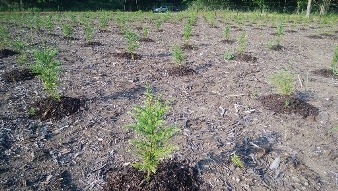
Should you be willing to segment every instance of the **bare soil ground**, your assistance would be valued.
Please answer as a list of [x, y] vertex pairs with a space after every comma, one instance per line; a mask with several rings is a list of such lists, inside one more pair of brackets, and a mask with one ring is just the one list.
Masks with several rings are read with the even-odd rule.
[[[330, 129], [338, 125], [338, 82], [337, 78], [323, 76], [313, 71], [329, 68], [334, 48], [337, 44], [337, 31], [332, 35], [317, 35], [332, 26], [309, 28], [296, 27], [285, 33], [282, 42], [283, 49], [276, 51], [267, 48], [268, 41], [274, 38], [275, 29], [268, 25], [259, 26], [254, 22], [246, 22], [241, 25], [232, 22], [226, 23], [219, 19], [216, 23], [217, 27], [210, 27], [201, 16], [193, 30], [193, 36], [189, 42], [193, 48], [184, 50], [187, 69], [191, 72], [186, 75], [172, 75], [175, 67], [170, 52], [172, 45], [182, 43], [183, 23], [164, 22], [159, 33], [152, 24], [149, 40], [142, 41], [140, 47], [136, 52], [138, 59], [125, 58], [125, 41], [119, 29], [112, 22], [105, 32], [96, 33], [93, 43], [83, 41], [83, 27], [77, 27], [73, 39], [63, 39], [60, 27], [55, 29], [55, 36], [41, 30], [33, 34], [37, 44], [44, 38], [48, 45], [55, 45], [60, 49], [57, 57], [62, 63], [62, 69], [60, 90], [63, 96], [70, 98], [78, 98], [86, 104], [74, 114], [65, 116], [61, 119], [39, 120], [30, 117], [29, 108], [47, 97], [38, 78], [9, 82], [2, 75], [23, 66], [16, 65], [15, 55], [1, 58], [0, 63], [0, 190], [115, 190], [109, 184], [120, 181], [111, 176], [113, 169], [113, 174], [128, 174], [132, 177], [140, 173], [131, 169], [123, 170], [136, 160], [128, 150], [129, 145], [128, 141], [134, 134], [123, 126], [134, 122], [129, 113], [135, 105], [142, 104], [146, 84], [150, 86], [155, 94], [160, 95], [171, 103], [171, 109], [166, 118], [166, 123], [178, 125], [182, 132], [173, 140], [180, 148], [173, 155], [174, 161], [185, 161], [182, 171], [178, 171], [180, 175], [198, 176], [199, 183], [186, 177], [194, 189], [203, 190], [338, 190], [338, 132]], [[277, 93], [275, 88], [267, 81], [270, 75], [280, 69], [288, 69], [296, 76], [294, 97], [318, 109], [316, 113], [310, 117], [291, 112], [281, 113], [270, 110], [263, 105], [260, 98]], [[236, 60], [225, 60], [223, 56], [225, 52], [234, 51], [239, 43], [222, 43], [223, 28], [227, 25], [231, 26], [230, 40], [236, 40], [240, 33], [238, 26], [248, 34], [248, 46], [245, 53], [255, 58], [254, 61]], [[13, 24], [9, 24], [11, 31], [11, 35], [25, 37], [29, 30]], [[231, 162], [231, 156], [235, 153], [240, 157], [245, 167], [239, 168]], [[180, 169], [179, 163], [171, 162], [160, 166], [172, 168], [171, 173]], [[133, 23], [134, 31], [145, 23]], [[159, 178], [167, 171], [159, 170]], [[310, 25], [319, 26], [315, 21]], [[158, 179], [156, 185], [162, 185]]]

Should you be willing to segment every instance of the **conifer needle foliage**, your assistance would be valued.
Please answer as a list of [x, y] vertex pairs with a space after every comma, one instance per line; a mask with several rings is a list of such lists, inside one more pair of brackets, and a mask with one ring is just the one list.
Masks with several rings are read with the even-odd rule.
[[133, 163], [133, 167], [146, 172], [146, 179], [149, 179], [151, 174], [155, 173], [160, 161], [170, 156], [173, 151], [178, 148], [169, 143], [171, 138], [180, 130], [174, 126], [165, 126], [163, 118], [169, 108], [167, 104], [161, 102], [158, 98], [154, 98], [150, 91], [147, 87], [146, 94], [146, 99], [143, 106], [136, 106], [131, 114], [137, 123], [128, 125], [127, 127], [133, 130], [135, 134], [135, 138], [130, 141], [130, 142], [133, 147], [131, 151], [139, 158], [138, 162]]

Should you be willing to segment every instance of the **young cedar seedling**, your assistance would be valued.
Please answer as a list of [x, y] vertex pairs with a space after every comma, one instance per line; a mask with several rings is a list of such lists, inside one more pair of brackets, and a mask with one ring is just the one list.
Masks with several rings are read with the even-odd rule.
[[188, 42], [192, 35], [192, 25], [190, 21], [188, 20], [184, 28], [184, 30], [183, 37], [186, 44], [188, 44]]
[[338, 75], [338, 46], [336, 46], [332, 61], [331, 67], [332, 71], [335, 75]]
[[51, 33], [53, 32], [54, 28], [54, 24], [52, 15], [49, 15], [46, 19], [45, 26], [48, 32]]
[[293, 83], [293, 75], [288, 71], [283, 70], [278, 72], [277, 72], [272, 75], [272, 82], [276, 87], [281, 95], [288, 95], [288, 96], [292, 94], [294, 88]]
[[87, 41], [87, 42], [92, 40], [94, 35], [94, 27], [92, 21], [87, 21], [89, 22], [85, 24], [84, 33], [85, 40]]
[[133, 129], [134, 130], [136, 138], [130, 141], [133, 147], [132, 147], [131, 151], [135, 153], [135, 155], [139, 157], [140, 161], [132, 164], [134, 168], [147, 172], [146, 179], [149, 179], [152, 173], [156, 173], [157, 167], [160, 161], [164, 159], [169, 157], [173, 151], [178, 148], [169, 143], [171, 138], [180, 130], [174, 126], [165, 126], [163, 119], [169, 108], [168, 103], [162, 103], [159, 99], [154, 97], [150, 92], [149, 88], [147, 88], [145, 93], [146, 99], [143, 106], [138, 106], [134, 107], [134, 111], [131, 113], [136, 122], [135, 124], [131, 124], [125, 127]]
[[157, 31], [161, 31], [160, 30], [162, 23], [162, 19], [157, 19], [155, 22], [155, 26]]
[[138, 35], [130, 30], [126, 30], [125, 35], [124, 35], [126, 39], [127, 43], [127, 51], [131, 56], [132, 60], [134, 60], [134, 57], [135, 51], [139, 46], [139, 39]]
[[74, 30], [73, 26], [69, 25], [71, 24], [65, 23], [64, 24], [62, 28], [62, 32], [65, 37], [71, 38], [74, 32]]
[[103, 14], [100, 18], [100, 27], [102, 30], [106, 30], [108, 27], [108, 18], [106, 14]]
[[223, 35], [226, 41], [227, 40], [228, 40], [230, 36], [230, 29], [229, 25], [226, 25], [224, 29], [224, 31]]
[[179, 45], [175, 45], [172, 50], [172, 54], [174, 62], [180, 67], [183, 67], [183, 63], [184, 57], [183, 52], [180, 46]]
[[54, 58], [58, 52], [58, 51], [54, 49], [50, 49], [46, 48], [48, 49], [37, 50], [34, 55], [35, 59], [35, 62], [33, 66], [32, 64], [32, 69], [34, 73], [35, 73], [39, 76], [42, 81], [45, 90], [49, 95], [55, 99], [59, 100], [60, 98], [60, 94], [57, 88], [59, 84], [59, 74], [60, 72], [59, 67], [61, 63], [59, 63], [61, 62], [54, 59]]
[[247, 45], [247, 39], [246, 34], [245, 32], [241, 32], [239, 37], [238, 40], [239, 46], [237, 50], [237, 51], [239, 54], [243, 54], [245, 52]]

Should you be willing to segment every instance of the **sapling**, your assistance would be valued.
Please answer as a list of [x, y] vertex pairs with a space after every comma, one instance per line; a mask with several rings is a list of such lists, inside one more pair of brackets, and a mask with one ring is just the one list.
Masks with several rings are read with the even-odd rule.
[[149, 32], [149, 27], [145, 26], [143, 28], [143, 36], [144, 38], [148, 38]]
[[10, 39], [9, 31], [7, 27], [5, 26], [0, 26], [0, 49], [2, 49], [6, 48], [6, 45], [7, 47], [10, 41], [9, 39]]
[[49, 95], [55, 99], [59, 100], [60, 98], [60, 94], [57, 88], [59, 83], [59, 74], [60, 72], [59, 67], [61, 63], [59, 61], [55, 60], [55, 57], [58, 52], [58, 51], [54, 49], [50, 49], [46, 48], [48, 49], [37, 50], [34, 54], [35, 59], [35, 63], [32, 66], [32, 71], [38, 75], [42, 81], [45, 90]]
[[338, 75], [338, 46], [336, 46], [332, 61], [331, 67], [332, 71], [335, 75]]
[[52, 15], [49, 15], [46, 20], [45, 25], [46, 28], [49, 33], [53, 32], [54, 28], [54, 25]]
[[223, 35], [226, 40], [229, 40], [230, 34], [230, 28], [228, 24], [227, 24], [224, 29]]
[[62, 28], [62, 32], [65, 37], [71, 38], [74, 32], [74, 30], [73, 26], [69, 25], [71, 24], [65, 23], [64, 24]]
[[239, 46], [237, 50], [237, 51], [239, 54], [243, 54], [245, 52], [247, 45], [247, 39], [246, 34], [245, 32], [241, 32], [239, 37], [238, 40]]
[[135, 50], [139, 47], [139, 39], [138, 35], [130, 30], [126, 30], [125, 34], [124, 36], [127, 42], [127, 51], [131, 56], [132, 59], [134, 59]]
[[160, 30], [162, 23], [162, 19], [157, 19], [155, 22], [155, 26], [157, 31], [161, 31]]
[[106, 30], [108, 26], [108, 20], [107, 15], [103, 14], [100, 18], [100, 27], [102, 30]]
[[285, 95], [290, 96], [292, 93], [294, 89], [293, 82], [293, 75], [288, 71], [283, 70], [278, 72], [277, 72], [273, 74], [271, 79], [273, 84], [275, 85], [281, 95]]
[[134, 152], [137, 157], [139, 157], [139, 161], [132, 164], [132, 166], [138, 169], [146, 172], [146, 179], [149, 179], [152, 174], [156, 173], [157, 167], [161, 160], [169, 157], [173, 151], [178, 148], [169, 143], [171, 138], [180, 130], [174, 126], [165, 126], [163, 118], [165, 116], [169, 108], [168, 103], [163, 103], [157, 98], [153, 96], [150, 92], [149, 88], [147, 88], [145, 93], [146, 99], [143, 106], [135, 106], [133, 111], [131, 113], [136, 122], [135, 124], [131, 124], [125, 127], [132, 129], [136, 135], [135, 139], [131, 140], [130, 142], [133, 147], [130, 151]]
[[174, 61], [179, 67], [183, 67], [183, 63], [184, 57], [183, 52], [180, 46], [179, 45], [175, 45], [172, 50], [173, 59]]
[[192, 35], [191, 33], [192, 31], [192, 24], [188, 21], [185, 26], [184, 29], [183, 37], [186, 44], [188, 44], [188, 42]]
[[93, 39], [94, 33], [94, 27], [92, 22], [90, 20], [89, 22], [85, 24], [84, 32], [84, 36], [86, 41], [91, 41]]

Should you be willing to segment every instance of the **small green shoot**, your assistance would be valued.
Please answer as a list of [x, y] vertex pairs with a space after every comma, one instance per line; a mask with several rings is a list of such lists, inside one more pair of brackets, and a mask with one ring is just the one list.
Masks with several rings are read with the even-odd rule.
[[234, 58], [234, 54], [230, 52], [226, 52], [224, 55], [224, 59], [229, 60], [233, 60]]
[[234, 153], [231, 158], [231, 160], [233, 163], [235, 165], [240, 168], [243, 168], [244, 166], [244, 165], [239, 156], [235, 153]]

